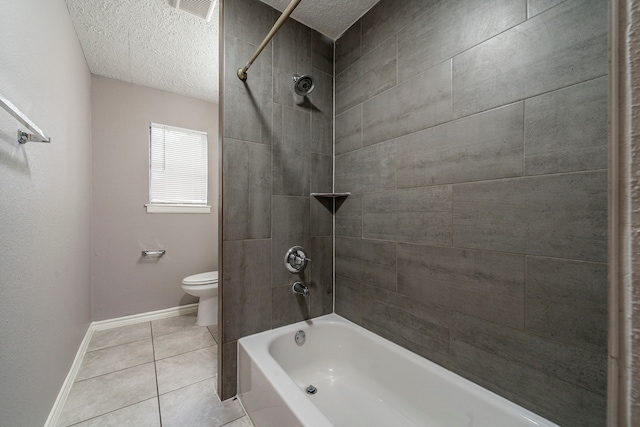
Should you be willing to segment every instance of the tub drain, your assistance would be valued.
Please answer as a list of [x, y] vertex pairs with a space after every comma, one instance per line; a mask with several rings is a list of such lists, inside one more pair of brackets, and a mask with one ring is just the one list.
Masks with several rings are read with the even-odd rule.
[[317, 390], [316, 386], [310, 385], [306, 388], [306, 392], [311, 395], [316, 394]]

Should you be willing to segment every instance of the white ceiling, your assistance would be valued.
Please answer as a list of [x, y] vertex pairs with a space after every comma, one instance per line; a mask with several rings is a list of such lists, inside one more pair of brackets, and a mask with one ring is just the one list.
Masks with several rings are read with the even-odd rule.
[[[210, 22], [171, 7], [171, 0], [65, 0], [90, 70], [94, 74], [144, 86], [155, 88], [217, 103], [219, 90], [218, 67], [218, 4]], [[291, 17], [335, 40], [379, 0], [302, 0]], [[261, 0], [282, 12], [291, 0]]]

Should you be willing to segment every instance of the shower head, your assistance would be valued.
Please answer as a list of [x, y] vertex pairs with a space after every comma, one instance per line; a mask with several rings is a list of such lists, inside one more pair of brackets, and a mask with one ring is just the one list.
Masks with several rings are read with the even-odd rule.
[[295, 93], [301, 96], [306, 96], [310, 94], [314, 89], [315, 85], [311, 76], [305, 75], [300, 76], [296, 75], [293, 76], [294, 86]]

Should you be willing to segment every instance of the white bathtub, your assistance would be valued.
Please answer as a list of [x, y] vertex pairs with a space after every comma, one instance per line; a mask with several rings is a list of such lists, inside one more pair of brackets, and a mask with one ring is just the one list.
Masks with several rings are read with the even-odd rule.
[[[240, 399], [256, 427], [287, 427], [291, 426], [326, 427], [384, 426], [389, 427], [413, 426], [430, 427], [524, 427], [557, 425], [393, 343], [370, 332], [335, 314], [331, 314], [308, 321], [286, 326], [240, 339], [238, 346], [238, 388]], [[306, 333], [306, 343], [297, 345], [293, 336], [299, 329]], [[310, 385], [317, 387], [317, 393], [311, 396], [304, 391]]]

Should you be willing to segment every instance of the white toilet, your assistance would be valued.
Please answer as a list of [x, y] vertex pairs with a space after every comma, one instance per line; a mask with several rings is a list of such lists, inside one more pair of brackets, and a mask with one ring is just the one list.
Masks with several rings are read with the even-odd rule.
[[198, 306], [197, 319], [196, 324], [202, 326], [212, 325], [218, 323], [218, 271], [212, 271], [193, 275], [186, 277], [182, 282], [182, 289], [189, 294], [200, 298]]

